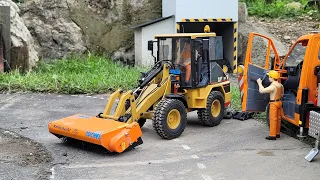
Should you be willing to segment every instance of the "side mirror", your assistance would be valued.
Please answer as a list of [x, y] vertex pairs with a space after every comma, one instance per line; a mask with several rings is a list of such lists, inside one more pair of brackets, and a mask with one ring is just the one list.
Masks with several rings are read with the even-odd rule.
[[154, 41], [150, 40], [148, 42], [148, 49], [149, 51], [153, 51], [153, 42]]
[[153, 42], [154, 41], [150, 40], [148, 42], [148, 50], [151, 51], [151, 55], [152, 55], [156, 64], [157, 60], [156, 58], [153, 54]]

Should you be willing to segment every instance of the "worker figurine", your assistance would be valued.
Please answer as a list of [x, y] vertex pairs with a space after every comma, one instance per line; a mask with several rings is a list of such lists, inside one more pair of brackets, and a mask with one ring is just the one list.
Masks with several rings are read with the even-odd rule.
[[280, 74], [276, 71], [272, 70], [267, 73], [268, 77], [269, 75], [269, 80], [271, 83], [269, 87], [264, 88], [262, 84], [262, 80], [259, 78], [257, 82], [259, 86], [259, 92], [262, 93], [269, 93], [270, 95], [269, 111], [270, 131], [270, 135], [265, 139], [270, 140], [276, 140], [276, 138], [280, 138], [281, 118], [282, 103], [282, 99], [284, 91], [283, 85], [277, 81], [280, 77]]
[[188, 42], [185, 42], [185, 45], [182, 51], [182, 55], [181, 53], [183, 64], [186, 70], [186, 74], [185, 81], [188, 82], [190, 81], [191, 71], [191, 53], [190, 42], [186, 41]]

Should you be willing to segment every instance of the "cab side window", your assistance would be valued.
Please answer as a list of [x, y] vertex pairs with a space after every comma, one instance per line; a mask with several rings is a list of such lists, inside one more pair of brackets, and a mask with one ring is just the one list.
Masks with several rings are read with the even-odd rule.
[[291, 52], [288, 56], [287, 60], [286, 58], [285, 66], [297, 66], [303, 62], [304, 58], [308, 43], [308, 40], [303, 40], [299, 42], [294, 46], [294, 47]]

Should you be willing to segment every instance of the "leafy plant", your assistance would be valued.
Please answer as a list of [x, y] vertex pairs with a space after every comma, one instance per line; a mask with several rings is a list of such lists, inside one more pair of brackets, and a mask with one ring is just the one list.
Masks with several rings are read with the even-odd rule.
[[[241, 1], [246, 3], [248, 8], [248, 14], [254, 16], [264, 17], [269, 18], [296, 18], [300, 16], [307, 15], [320, 20], [320, 13], [318, 8], [308, 6], [308, 0], [273, 0], [268, 3], [264, 0], [241, 0]], [[286, 5], [293, 2], [297, 2], [301, 3], [302, 7], [298, 7], [296, 8], [288, 6]]]

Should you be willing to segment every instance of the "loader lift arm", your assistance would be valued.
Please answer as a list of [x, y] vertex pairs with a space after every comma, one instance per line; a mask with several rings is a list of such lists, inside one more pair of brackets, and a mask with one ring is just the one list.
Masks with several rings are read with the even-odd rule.
[[[171, 91], [169, 70], [170, 63], [162, 62], [163, 64], [154, 70], [152, 70], [148, 76], [144, 81], [144, 86], [137, 98], [132, 90], [125, 92], [119, 89], [112, 94], [103, 113], [98, 115], [97, 117], [92, 117], [80, 114], [67, 117], [63, 119], [51, 122], [48, 124], [50, 132], [60, 138], [63, 137], [84, 141], [103, 146], [109, 151], [114, 152], [119, 152], [119, 153], [143, 143], [141, 139], [142, 134], [141, 130], [137, 122], [141, 116], [145, 114], [157, 101], [164, 97], [166, 93]], [[118, 97], [119, 101], [113, 115], [111, 115], [112, 107]], [[130, 107], [126, 110], [126, 103], [128, 99], [130, 103]], [[135, 91], [140, 90], [140, 87]]]
[[[169, 72], [169, 68], [170, 64], [162, 61], [160, 66], [154, 66], [158, 68], [152, 70], [147, 76], [141, 84], [139, 88], [134, 91], [130, 90], [124, 93], [120, 89], [116, 91], [111, 95], [109, 100], [103, 113], [99, 115], [102, 118], [117, 120], [117, 121], [129, 123], [136, 122], [140, 119], [142, 115], [146, 114], [149, 109], [156, 104], [159, 99], [163, 98], [165, 94], [170, 93], [171, 89], [171, 84]], [[114, 114], [110, 115], [112, 107], [115, 101], [119, 97], [119, 101]], [[129, 99], [130, 107], [126, 110], [125, 106]], [[135, 93], [141, 90], [141, 91], [136, 99], [135, 97]], [[157, 78], [161, 79], [160, 78], [161, 74], [162, 76], [161, 80], [157, 83]], [[149, 82], [153, 81], [153, 83]]]

